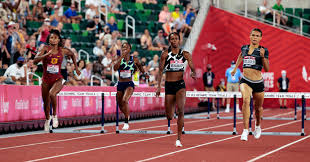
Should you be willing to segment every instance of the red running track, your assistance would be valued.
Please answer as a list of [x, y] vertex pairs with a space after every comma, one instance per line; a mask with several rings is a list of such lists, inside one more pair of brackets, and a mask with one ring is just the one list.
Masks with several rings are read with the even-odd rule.
[[[177, 149], [174, 145], [176, 138], [176, 134], [164, 135], [136, 134], [115, 134], [114, 126], [109, 126], [105, 128], [110, 132], [106, 134], [50, 134], [48, 133], [6, 138], [0, 138], [0, 153], [1, 161], [95, 161], [178, 161], [275, 161], [310, 161], [309, 151], [310, 149], [310, 136], [263, 136], [257, 140], [250, 136], [248, 142], [240, 141], [240, 135], [183, 135], [183, 147]], [[217, 114], [212, 114], [210, 120], [185, 119], [185, 130], [232, 131], [232, 120], [219, 120], [215, 118]], [[300, 110], [298, 113], [298, 120], [294, 121], [276, 121], [264, 120], [262, 124], [263, 131], [301, 132]], [[163, 130], [167, 129], [167, 120], [156, 120], [154, 121], [137, 122], [129, 124], [131, 129]], [[277, 115], [281, 117], [293, 116], [293, 112], [288, 114], [289, 110], [272, 110], [264, 112], [264, 116], [270, 116]], [[242, 133], [242, 121], [237, 119], [237, 132]], [[305, 133], [310, 134], [310, 128], [307, 128], [309, 121], [305, 121]], [[174, 119], [171, 130], [176, 131], [176, 121]], [[223, 114], [227, 116], [231, 114]]]

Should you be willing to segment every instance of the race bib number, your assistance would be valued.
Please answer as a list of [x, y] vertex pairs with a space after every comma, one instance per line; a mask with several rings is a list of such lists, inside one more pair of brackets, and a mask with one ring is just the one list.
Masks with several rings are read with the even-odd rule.
[[245, 56], [243, 60], [244, 64], [248, 66], [255, 65], [256, 63], [255, 57], [251, 56]]
[[47, 68], [47, 72], [52, 74], [56, 74], [59, 73], [59, 66], [57, 65], [48, 65]]
[[170, 63], [170, 69], [175, 70], [180, 70], [184, 68], [184, 64], [182, 60], [171, 60]]
[[120, 77], [123, 78], [130, 78], [131, 76], [131, 71], [129, 70], [121, 70], [120, 73]]

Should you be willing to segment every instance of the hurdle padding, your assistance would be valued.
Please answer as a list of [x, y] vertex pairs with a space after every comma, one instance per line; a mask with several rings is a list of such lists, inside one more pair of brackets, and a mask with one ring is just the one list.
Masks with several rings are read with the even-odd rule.
[[102, 102], [102, 106], [101, 123], [101, 130], [77, 130], [73, 129], [69, 130], [63, 129], [53, 129], [52, 124], [52, 119], [51, 121], [49, 131], [51, 133], [107, 133], [107, 130], [104, 129], [104, 97], [105, 95], [109, 95], [109, 92], [79, 92], [71, 91], [73, 92], [65, 91], [64, 92], [60, 92], [57, 97], [62, 96], [97, 96], [101, 96]]

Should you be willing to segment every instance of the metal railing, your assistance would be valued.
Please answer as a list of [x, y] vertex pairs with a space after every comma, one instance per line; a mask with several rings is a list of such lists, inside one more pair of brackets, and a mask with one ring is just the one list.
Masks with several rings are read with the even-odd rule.
[[[128, 28], [131, 28], [133, 32], [132, 35], [133, 38], [135, 38], [135, 19], [131, 16], [128, 15], [128, 17], [127, 15], [125, 20], [126, 26], [126, 38], [128, 38], [128, 31], [129, 33]], [[129, 24], [129, 19], [133, 20], [132, 21], [132, 25]]]
[[38, 79], [39, 85], [43, 84], [42, 83], [42, 80], [40, 76], [32, 72], [28, 72], [26, 78], [26, 82], [28, 86], [30, 82], [29, 79], [30, 81], [29, 76], [29, 75], [33, 75], [37, 77]]
[[221, 8], [227, 10], [227, 11], [231, 11], [240, 15], [244, 15], [245, 17], [250, 18], [264, 22], [266, 22], [276, 27], [277, 26], [287, 30], [301, 35], [310, 37], [310, 34], [306, 33], [303, 32], [303, 26], [304, 22], [306, 22], [310, 23], [310, 21], [306, 19], [300, 17], [287, 13], [283, 12], [283, 15], [287, 16], [288, 18], [290, 17], [296, 19], [298, 19], [300, 23], [299, 26], [300, 27], [294, 28], [290, 27], [279, 24], [278, 26], [276, 23], [276, 12], [278, 12], [277, 10], [271, 9], [271, 11], [273, 15], [273, 20], [271, 21], [267, 20], [256, 15], [250, 14], [248, 10], [248, 0], [244, 0], [244, 11], [238, 10], [231, 8], [226, 8], [222, 6], [219, 5], [219, 0], [213, 0], [214, 6], [218, 7], [216, 8]]
[[95, 78], [99, 80], [100, 80], [100, 86], [103, 86], [103, 79], [102, 78], [95, 75], [91, 75], [91, 83], [90, 83], [92, 87], [93, 85], [93, 78]]
[[[310, 34], [306, 33], [303, 33], [303, 22], [307, 22], [310, 23], [310, 21], [305, 19], [288, 13], [282, 12], [283, 14], [284, 15], [288, 17], [288, 18], [291, 17], [299, 20], [300, 21], [300, 25], [299, 30], [297, 29], [291, 28], [287, 26], [281, 25], [279, 25], [280, 27], [288, 29], [296, 33], [299, 33], [301, 35], [310, 36]], [[273, 15], [273, 19], [272, 24], [274, 26], [276, 26], [276, 13], [279, 12], [278, 10], [270, 9]], [[244, 15], [245, 17], [249, 17], [248, 10], [248, 6], [247, 4], [248, 0], [245, 0], [245, 4]], [[267, 20], [263, 20], [268, 22], [272, 23], [271, 22]], [[254, 16], [257, 18], [260, 18], [256, 16]], [[250, 16], [253, 17], [253, 16], [254, 15]]]
[[81, 55], [82, 53], [86, 54], [86, 61], [89, 62], [89, 56], [88, 52], [82, 49], [81, 48], [78, 52], [78, 59], [80, 60], [81, 59]]

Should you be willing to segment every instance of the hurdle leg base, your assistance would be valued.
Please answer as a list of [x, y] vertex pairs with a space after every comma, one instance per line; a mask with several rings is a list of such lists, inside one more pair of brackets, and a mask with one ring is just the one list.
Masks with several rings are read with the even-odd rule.
[[167, 131], [167, 134], [171, 134], [171, 132], [169, 131]]
[[301, 133], [301, 136], [305, 136], [305, 133]]
[[249, 132], [249, 135], [253, 135], [253, 133], [251, 132]]
[[185, 131], [182, 131], [182, 134], [185, 134]]
[[233, 132], [232, 135], [237, 135], [237, 132]]
[[116, 134], [119, 134], [121, 132], [118, 130], [117, 129]]

